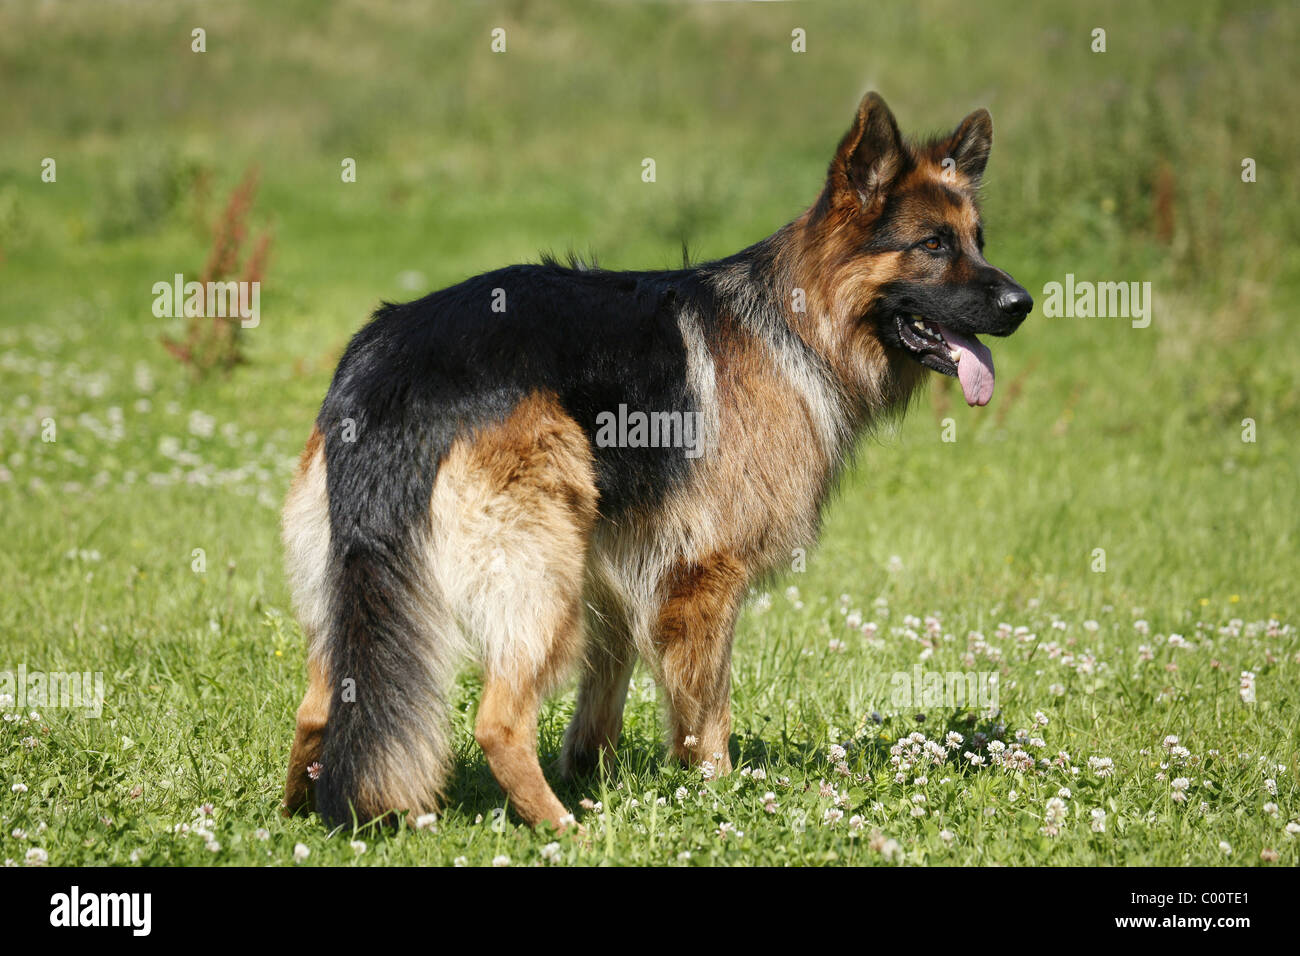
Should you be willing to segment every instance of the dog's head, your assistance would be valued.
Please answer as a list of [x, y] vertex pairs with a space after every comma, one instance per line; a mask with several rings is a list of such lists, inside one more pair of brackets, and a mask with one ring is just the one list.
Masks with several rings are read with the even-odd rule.
[[861, 102], [851, 129], [843, 138], [830, 165], [825, 190], [805, 222], [805, 255], [814, 247], [818, 281], [831, 321], [842, 326], [831, 333], [846, 347], [853, 341], [895, 361], [904, 360], [959, 379], [968, 404], [986, 405], [992, 395], [994, 375], [991, 353], [977, 335], [1007, 336], [1016, 330], [1032, 308], [1032, 297], [1006, 273], [984, 259], [984, 234], [976, 196], [992, 144], [992, 121], [983, 108], [967, 116], [951, 134], [923, 143], [904, 142], [891, 111], [879, 95], [871, 92]]

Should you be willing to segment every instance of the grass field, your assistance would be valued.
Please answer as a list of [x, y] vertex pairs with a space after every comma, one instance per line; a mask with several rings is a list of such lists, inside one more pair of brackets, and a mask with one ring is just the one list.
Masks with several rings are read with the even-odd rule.
[[[0, 672], [102, 672], [105, 702], [98, 720], [66, 707], [25, 707], [0, 723], [0, 859], [18, 864], [878, 864], [1297, 864], [1300, 860], [1300, 504], [1300, 358], [1294, 326], [1300, 287], [1298, 12], [1294, 4], [1014, 5], [922, 1], [870, 10], [826, 4], [449, 5], [376, 3], [0, 4]], [[945, 129], [978, 105], [991, 109], [997, 134], [984, 195], [989, 257], [1032, 291], [1040, 305], [1016, 337], [995, 344], [999, 389], [988, 409], [967, 409], [950, 380], [935, 381], [902, 424], [864, 443], [806, 566], [756, 592], [740, 618], [734, 676], [734, 775], [713, 781], [663, 761], [656, 688], [637, 670], [618, 766], [559, 793], [588, 826], [582, 841], [515, 824], [471, 736], [477, 675], [460, 682], [457, 780], [432, 831], [329, 833], [316, 818], [282, 819], [277, 811], [296, 707], [305, 686], [304, 647], [281, 572], [277, 509], [340, 350], [380, 299], [404, 299], [543, 250], [594, 250], [604, 267], [647, 268], [729, 253], [776, 229], [815, 198], [830, 154], [865, 89], [880, 89], [907, 131]], [[257, 328], [245, 331], [247, 362], [229, 375], [195, 376], [161, 346], [183, 323], [153, 317], [151, 285], [201, 270], [224, 199], [252, 166], [261, 171], [252, 224], [274, 235]], [[1042, 289], [1066, 278], [1151, 282], [1155, 319], [1046, 317]], [[998, 674], [999, 710], [899, 704], [894, 678], [925, 671]], [[554, 758], [574, 700], [563, 693], [542, 714], [543, 758]], [[206, 53], [191, 52], [192, 28], [206, 29]], [[657, 182], [641, 181], [642, 158], [656, 159]], [[806, 29], [807, 53], [792, 52], [792, 29]], [[506, 29], [507, 52], [491, 52], [494, 27]], [[343, 159], [356, 159], [357, 182], [341, 182]], [[57, 161], [57, 181], [42, 182], [43, 159]]]

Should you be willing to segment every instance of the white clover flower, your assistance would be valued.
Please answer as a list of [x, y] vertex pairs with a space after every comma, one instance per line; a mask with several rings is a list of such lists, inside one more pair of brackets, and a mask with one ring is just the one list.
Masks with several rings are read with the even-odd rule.
[[1256, 699], [1255, 690], [1255, 673], [1248, 671], [1243, 671], [1241, 674], [1239, 694], [1243, 702], [1249, 704], [1254, 704]]
[[263, 828], [259, 828], [254, 831], [254, 838], [260, 841], [265, 841], [269, 840], [270, 836], [269, 830]]
[[37, 847], [33, 847], [28, 849], [25, 855], [25, 861], [28, 866], [44, 866], [48, 863], [49, 857], [47, 850]]
[[1219, 849], [1226, 855], [1231, 855], [1232, 851], [1231, 845], [1225, 841], [1220, 841], [1218, 845]]
[[951, 845], [955, 838], [955, 833], [954, 833], [946, 828], [940, 831], [939, 836], [944, 843], [948, 845]]
[[1277, 817], [1279, 813], [1279, 808], [1277, 804], [1272, 802], [1266, 802], [1262, 808], [1265, 813], [1273, 817]]
[[1094, 756], [1088, 758], [1088, 765], [1097, 777], [1108, 777], [1113, 775], [1113, 762], [1112, 758], [1106, 757], [1098, 757]]
[[428, 813], [417, 816], [413, 823], [413, 827], [417, 830], [427, 830], [431, 832], [437, 832], [437, 815], [434, 813]]
[[1065, 801], [1058, 797], [1053, 797], [1048, 799], [1045, 805], [1045, 814], [1044, 819], [1047, 824], [1052, 825], [1059, 825], [1065, 822], [1068, 813]]
[[1101, 808], [1095, 808], [1090, 811], [1091, 821], [1091, 828], [1093, 832], [1102, 833], [1106, 831], [1106, 819], [1107, 815], [1105, 810]]
[[28, 791], [28, 788], [26, 784], [20, 782], [12, 785], [11, 792], [16, 793], [24, 793]]
[[365, 854], [368, 848], [365, 841], [358, 840], [354, 840], [348, 843], [354, 854], [359, 856]]
[[509, 856], [502, 854], [494, 857], [492, 861], [492, 867], [508, 867], [512, 864]]
[[544, 846], [540, 852], [543, 859], [549, 862], [557, 862], [561, 857], [562, 853], [560, 844], [557, 842], [550, 842]]
[[823, 819], [824, 825], [833, 826], [843, 819], [844, 815], [843, 811], [837, 808], [833, 807], [828, 809], [824, 812]]
[[311, 850], [305, 844], [297, 843], [294, 848], [293, 853], [293, 860], [300, 862], [305, 860], [311, 855]]

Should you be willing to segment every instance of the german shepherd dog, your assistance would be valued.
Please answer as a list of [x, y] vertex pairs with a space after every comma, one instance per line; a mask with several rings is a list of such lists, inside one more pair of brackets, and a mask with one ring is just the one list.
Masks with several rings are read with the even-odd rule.
[[295, 606], [308, 641], [309, 688], [299, 709], [284, 798], [287, 812], [313, 803], [326, 824], [335, 825], [436, 810], [453, 760], [450, 705], [458, 666], [472, 656], [484, 673], [474, 730], [492, 772], [523, 822], [567, 827], [574, 820], [547, 783], [537, 757], [537, 716], [543, 697], [577, 672], [577, 709], [564, 737], [558, 770], [567, 775], [589, 772], [616, 748], [633, 663], [644, 660], [665, 694], [669, 753], [688, 764], [729, 772], [730, 668], [735, 621], [748, 586], [815, 541], [821, 508], [858, 435], [892, 411], [901, 411], [929, 370], [958, 378], [968, 404], [986, 405], [995, 385], [991, 353], [976, 335], [1009, 336], [1029, 313], [1033, 299], [1008, 274], [986, 262], [977, 191], [991, 147], [991, 116], [978, 109], [947, 136], [907, 143], [881, 96], [863, 98], [814, 205], [776, 233], [727, 259], [665, 271], [613, 272], [547, 261], [489, 272], [404, 305], [384, 304], [346, 347], [309, 439], [284, 509], [283, 533]]

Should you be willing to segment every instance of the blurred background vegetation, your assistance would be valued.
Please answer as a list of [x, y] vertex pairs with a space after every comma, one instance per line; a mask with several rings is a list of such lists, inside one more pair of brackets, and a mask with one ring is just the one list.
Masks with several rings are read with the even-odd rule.
[[[1294, 4], [1194, 2], [1161, 9], [1127, 3], [970, 4], [932, 0], [883, 4], [489, 3], [425, 5], [375, 0], [325, 3], [48, 3], [0, 5], [0, 319], [15, 350], [42, 328], [39, 353], [94, 370], [126, 394], [140, 363], [180, 399], [251, 428], [282, 429], [286, 456], [306, 432], [341, 347], [380, 299], [404, 299], [543, 250], [593, 252], [607, 268], [652, 268], [678, 263], [683, 240], [698, 258], [725, 255], [776, 229], [816, 197], [829, 155], [865, 89], [881, 90], [909, 132], [946, 130], [977, 105], [991, 109], [997, 135], [984, 195], [990, 258], [1034, 292], [1041, 306], [1019, 335], [997, 345], [1000, 393], [987, 413], [967, 411], [942, 380], [930, 392], [934, 413], [904, 427], [921, 448], [906, 471], [868, 450], [886, 469], [878, 482], [955, 467], [972, 476], [989, 463], [934, 448], [935, 418], [950, 415], [983, 442], [1020, 437], [1026, 466], [1004, 480], [1014, 497], [1027, 471], [1041, 472], [1053, 515], [1027, 547], [1042, 567], [1067, 567], [1055, 494], [1072, 501], [1094, 480], [1110, 482], [1078, 544], [1123, 525], [1192, 469], [1207, 468], [1207, 488], [1240, 463], [1273, 462], [1264, 490], [1212, 497], [1250, 532], [1276, 487], [1296, 474], [1288, 442], [1300, 417], [1294, 302], [1300, 283], [1297, 202], [1299, 9]], [[248, 363], [231, 375], [193, 383], [161, 345], [181, 323], [152, 317], [152, 282], [200, 273], [226, 198], [250, 169], [261, 177], [248, 228], [273, 237], [263, 282], [261, 326], [244, 334]], [[1135, 331], [1124, 320], [1044, 318], [1042, 286], [1071, 272], [1081, 279], [1152, 281], [1156, 302], [1153, 328]], [[917, 547], [928, 502], [898, 515]], [[892, 550], [901, 530], [872, 523], [866, 530]], [[44, 392], [67, 417], [69, 390], [48, 382]], [[1243, 445], [1240, 421], [1258, 418], [1261, 444]], [[1293, 508], [1258, 530], [1295, 529]], [[42, 158], [57, 160], [57, 183], [40, 182]], [[642, 158], [657, 160], [657, 183], [641, 182]], [[996, 500], [999, 480], [983, 477], [978, 496]], [[1257, 183], [1242, 183], [1243, 158], [1257, 161]], [[356, 159], [357, 182], [341, 182], [343, 159]], [[206, 53], [191, 51], [194, 28], [206, 30]], [[493, 29], [505, 29], [506, 53], [491, 51]], [[806, 30], [806, 53], [792, 52], [793, 29]], [[1106, 52], [1092, 52], [1095, 28], [1106, 30]], [[14, 375], [8, 398], [30, 390]]]

